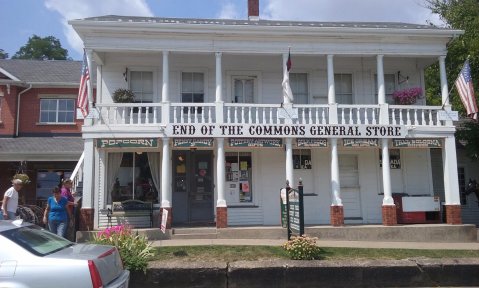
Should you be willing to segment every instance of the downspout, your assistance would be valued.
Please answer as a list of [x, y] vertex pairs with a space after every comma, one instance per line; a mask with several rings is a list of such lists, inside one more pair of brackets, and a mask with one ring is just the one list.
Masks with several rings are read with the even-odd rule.
[[30, 84], [29, 87], [23, 90], [18, 94], [17, 103], [16, 123], [15, 137], [18, 137], [19, 131], [19, 122], [20, 106], [21, 100], [20, 102], [21, 95], [30, 90], [31, 88], [32, 90], [32, 84]]

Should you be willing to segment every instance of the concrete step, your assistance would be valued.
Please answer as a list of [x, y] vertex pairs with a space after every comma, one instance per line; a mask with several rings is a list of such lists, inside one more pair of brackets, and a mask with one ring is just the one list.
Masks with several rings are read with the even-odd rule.
[[172, 231], [172, 236], [171, 234], [172, 239], [216, 239], [217, 237], [217, 229], [214, 227], [193, 227], [189, 228], [173, 228]]

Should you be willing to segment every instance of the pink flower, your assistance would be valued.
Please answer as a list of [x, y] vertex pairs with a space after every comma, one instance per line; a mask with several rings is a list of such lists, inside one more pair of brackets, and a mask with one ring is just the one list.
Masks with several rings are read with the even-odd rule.
[[419, 87], [415, 87], [411, 88], [407, 88], [402, 90], [398, 90], [393, 93], [393, 97], [399, 104], [403, 105], [407, 105], [414, 104], [419, 96], [422, 95], [422, 89]]

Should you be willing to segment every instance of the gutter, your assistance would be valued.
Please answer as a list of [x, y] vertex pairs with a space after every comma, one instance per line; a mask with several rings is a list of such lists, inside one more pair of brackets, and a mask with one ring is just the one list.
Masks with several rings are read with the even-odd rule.
[[32, 89], [32, 84], [30, 84], [29, 87], [23, 90], [18, 94], [17, 103], [16, 123], [15, 136], [16, 137], [18, 137], [19, 131], [19, 118], [20, 106], [21, 100], [20, 102], [21, 96], [21, 95], [28, 91]]

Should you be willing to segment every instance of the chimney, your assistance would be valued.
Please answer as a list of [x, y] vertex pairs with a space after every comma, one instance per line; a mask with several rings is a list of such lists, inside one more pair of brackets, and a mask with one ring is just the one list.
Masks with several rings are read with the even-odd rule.
[[259, 0], [248, 0], [248, 20], [253, 21], [258, 21], [259, 19]]

